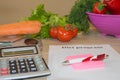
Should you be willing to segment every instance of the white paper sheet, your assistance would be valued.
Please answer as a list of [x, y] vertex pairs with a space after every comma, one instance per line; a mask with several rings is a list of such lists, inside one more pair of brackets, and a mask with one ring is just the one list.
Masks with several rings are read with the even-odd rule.
[[[49, 46], [49, 54], [48, 65], [51, 71], [51, 75], [49, 76], [48, 76], [47, 80], [120, 80], [120, 56], [110, 45], [104, 44], [106, 45], [53, 45]], [[87, 70], [79, 71], [81, 70], [77, 71], [76, 71], [71, 68], [71, 66], [68, 66], [62, 65], [62, 61], [64, 61], [66, 56], [80, 54], [86, 54], [90, 53], [94, 55], [100, 54], [101, 53], [105, 53], [109, 55], [109, 58], [104, 60], [105, 66], [105, 68], [101, 69]]]

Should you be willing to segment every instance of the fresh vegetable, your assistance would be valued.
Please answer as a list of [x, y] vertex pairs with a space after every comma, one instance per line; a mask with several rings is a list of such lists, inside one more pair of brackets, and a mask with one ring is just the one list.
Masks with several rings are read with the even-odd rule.
[[103, 3], [104, 3], [108, 6], [106, 8], [109, 10], [111, 14], [120, 14], [120, 0], [104, 0]]
[[86, 33], [88, 32], [89, 28], [89, 24], [88, 19], [86, 13], [88, 11], [92, 12], [93, 8], [93, 5], [94, 3], [100, 1], [98, 0], [76, 0], [76, 1], [71, 10], [69, 15], [68, 16], [68, 20], [70, 24], [74, 24], [77, 28], [78, 26], [78, 30], [79, 32], [82, 31]]
[[66, 24], [65, 26], [61, 26], [51, 27], [50, 31], [50, 35], [51, 37], [59, 40], [63, 42], [65, 42], [69, 41], [76, 36], [77, 36], [78, 31], [77, 27], [74, 27], [74, 26], [70, 24]]
[[49, 32], [50, 28], [49, 26], [43, 26], [42, 25], [41, 30], [39, 33], [35, 34], [30, 34], [25, 37], [30, 38], [34, 38], [39, 39], [39, 38], [43, 39], [47, 39], [50, 38]]
[[52, 39], [53, 38], [57, 38], [58, 26], [65, 26], [67, 23], [67, 17], [63, 16], [64, 17], [59, 17], [56, 15], [52, 16], [50, 18], [50, 29], [49, 33]]
[[77, 27], [73, 27], [72, 31], [73, 35], [73, 37], [77, 36], [78, 32], [78, 28]]
[[72, 30], [68, 30], [63, 27], [58, 27], [58, 30], [57, 37], [60, 41], [65, 42], [70, 41], [73, 37], [73, 35]]
[[44, 4], [41, 4], [37, 6], [36, 9], [33, 10], [30, 16], [27, 17], [22, 20], [28, 21], [26, 20], [36, 20], [41, 22], [42, 26], [41, 27], [41, 31], [39, 33], [31, 35], [27, 35], [26, 37], [31, 38], [50, 38], [49, 33], [49, 23], [48, 25], [49, 18], [51, 15], [55, 15], [50, 12], [45, 11], [44, 6]]
[[7, 24], [0, 25], [0, 36], [4, 36], [15, 35], [30, 34], [35, 34], [40, 32], [41, 28], [41, 23], [38, 21], [22, 21], [24, 22], [19, 22], [15, 23]]
[[41, 30], [37, 36], [36, 34], [37, 37], [35, 38], [40, 38], [45, 39], [46, 38], [50, 38], [49, 32], [50, 28], [49, 26], [43, 26], [42, 25]]
[[32, 11], [32, 14], [28, 17], [27, 17], [24, 19], [22, 20], [37, 20], [41, 22], [42, 23], [41, 30], [39, 33], [32, 35], [27, 35], [27, 37], [32, 38], [44, 38], [42, 39], [50, 38], [51, 37], [49, 33], [50, 28], [53, 26], [60, 25], [64, 26], [67, 22], [67, 17], [66, 16], [62, 16], [62, 17], [57, 14], [45, 11], [44, 6], [44, 4], [39, 4], [41, 5], [38, 5], [36, 9]]
[[50, 17], [48, 22], [50, 27], [54, 27], [59, 25], [60, 26], [66, 26], [64, 25], [68, 24], [68, 20], [66, 16], [59, 17], [61, 16], [58, 15], [54, 15], [50, 16]]
[[77, 36], [78, 32], [78, 28], [76, 27], [74, 26], [76, 25], [68, 24], [65, 26], [65, 29], [70, 30], [72, 30], [73, 37]]
[[106, 4], [100, 2], [96, 2], [94, 5], [93, 10], [94, 13], [101, 14], [106, 14], [108, 12], [106, 8]]
[[57, 38], [58, 28], [56, 27], [51, 27], [50, 32], [49, 31], [51, 38]]

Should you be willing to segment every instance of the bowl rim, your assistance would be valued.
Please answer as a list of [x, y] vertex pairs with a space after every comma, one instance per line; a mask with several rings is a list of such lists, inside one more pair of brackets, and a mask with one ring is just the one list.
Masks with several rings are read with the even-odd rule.
[[106, 14], [98, 14], [91, 12], [86, 12], [87, 15], [100, 16], [107, 16], [116, 17], [120, 17], [120, 15], [116, 15]]

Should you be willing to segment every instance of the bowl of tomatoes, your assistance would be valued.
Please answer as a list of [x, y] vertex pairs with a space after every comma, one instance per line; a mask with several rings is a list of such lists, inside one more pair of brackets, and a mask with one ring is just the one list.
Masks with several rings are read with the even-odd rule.
[[[96, 29], [104, 35], [110, 35], [114, 36], [118, 38], [120, 38], [120, 4], [120, 0], [104, 0], [104, 3], [98, 2], [94, 4], [93, 12], [86, 12], [87, 15], [89, 19], [89, 21], [93, 24]], [[112, 5], [111, 3], [112, 1]], [[117, 5], [118, 3], [119, 5]]]

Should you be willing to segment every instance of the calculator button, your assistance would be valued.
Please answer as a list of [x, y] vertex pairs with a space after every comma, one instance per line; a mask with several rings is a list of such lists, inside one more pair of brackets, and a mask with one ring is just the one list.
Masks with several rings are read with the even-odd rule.
[[31, 58], [27, 58], [27, 61], [33, 61], [33, 59]]
[[35, 66], [34, 68], [30, 68], [30, 72], [34, 72], [38, 70], [37, 69]]
[[18, 73], [18, 70], [16, 69], [14, 70], [10, 70], [10, 74], [14, 74]]
[[6, 68], [1, 68], [1, 71], [8, 71], [8, 70], [7, 66]]
[[36, 67], [35, 64], [32, 64], [28, 66], [31, 68]]
[[16, 63], [16, 60], [10, 60], [9, 62], [10, 64], [15, 63]]
[[28, 64], [34, 64], [34, 61], [29, 61]]
[[14, 70], [17, 69], [17, 66], [14, 66], [10, 67], [10, 70]]
[[26, 68], [26, 65], [21, 65], [20, 68]]
[[8, 71], [1, 71], [1, 75], [8, 75]]
[[16, 66], [18, 65], [16, 63], [12, 63], [8, 65], [11, 67]]
[[19, 59], [18, 62], [25, 62], [25, 59]]
[[28, 72], [28, 69], [26, 68], [21, 68], [20, 71], [20, 73], [23, 73]]
[[20, 62], [19, 65], [26, 65], [25, 62]]

